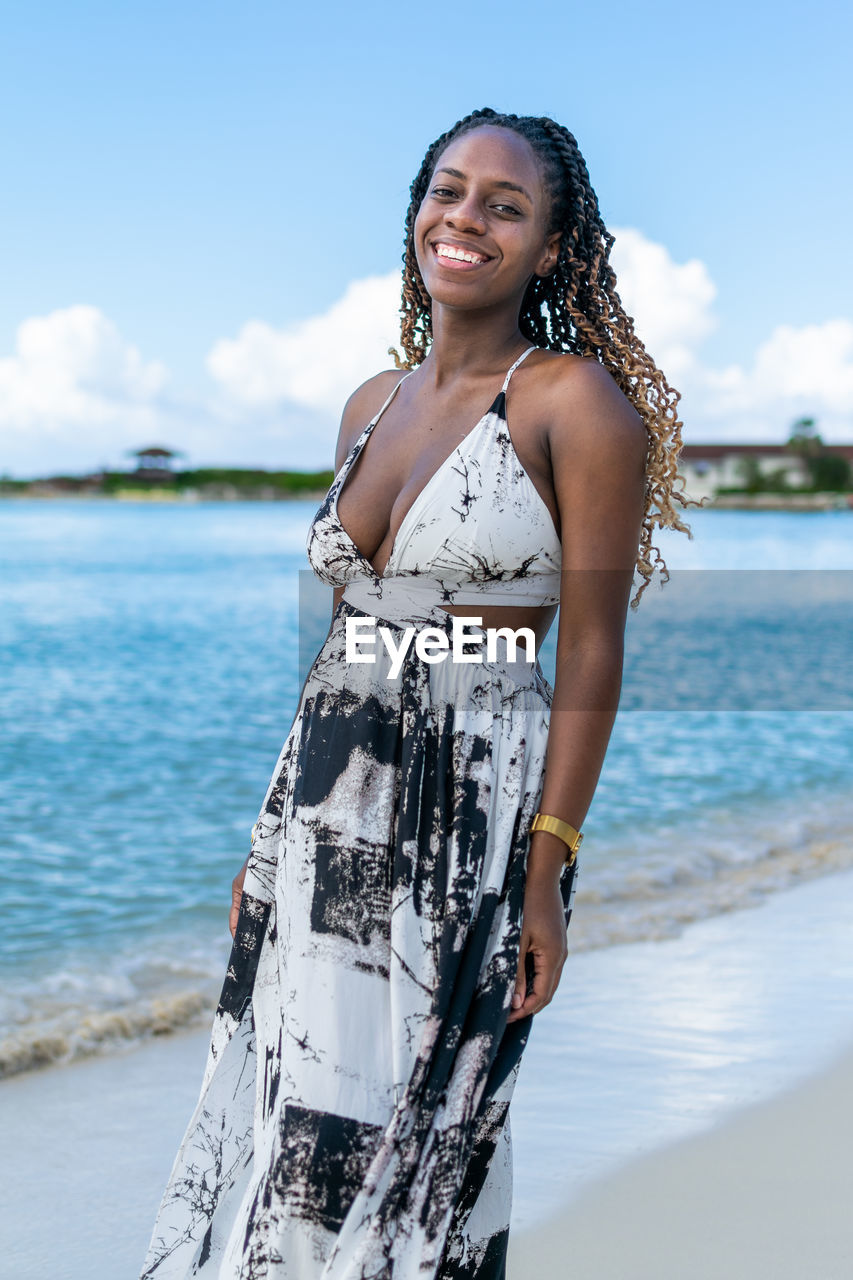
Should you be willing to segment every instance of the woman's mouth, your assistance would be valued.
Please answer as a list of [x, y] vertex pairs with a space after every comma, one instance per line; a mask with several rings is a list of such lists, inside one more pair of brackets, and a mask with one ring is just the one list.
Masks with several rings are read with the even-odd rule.
[[440, 264], [453, 270], [472, 270], [492, 260], [490, 256], [446, 242], [438, 241], [431, 245], [433, 253]]

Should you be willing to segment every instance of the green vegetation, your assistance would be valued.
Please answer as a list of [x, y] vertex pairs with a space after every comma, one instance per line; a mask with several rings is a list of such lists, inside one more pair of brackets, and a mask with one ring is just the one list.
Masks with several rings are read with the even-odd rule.
[[831, 492], [848, 493], [853, 487], [853, 469], [845, 456], [832, 451], [832, 447], [826, 445], [817, 431], [816, 419], [800, 417], [792, 426], [786, 448], [795, 457], [800, 459], [809, 482], [790, 483], [789, 468], [784, 466], [770, 470], [762, 470], [757, 460], [751, 456], [742, 457], [737, 464], [743, 483], [735, 487], [718, 487], [718, 494], [742, 493], [801, 494]]
[[743, 482], [739, 487], [719, 488], [717, 492], [743, 492], [751, 494], [764, 492], [777, 493], [787, 493], [801, 490], [799, 486], [793, 486], [788, 483], [786, 468], [780, 468], [764, 472], [755, 458], [748, 456], [738, 460], [737, 467]]
[[206, 468], [144, 475], [133, 472], [106, 472], [91, 476], [56, 475], [40, 480], [17, 480], [0, 475], [0, 494], [25, 494], [33, 488], [42, 493], [47, 490], [56, 495], [68, 494], [127, 495], [136, 492], [153, 496], [157, 494], [180, 496], [191, 491], [200, 497], [285, 498], [326, 492], [335, 478], [331, 470], [308, 472], [231, 468]]
[[809, 459], [809, 468], [811, 475], [813, 491], [849, 491], [851, 487], [851, 466], [847, 459], [837, 454], [828, 453]]
[[211, 483], [233, 484], [239, 487], [271, 485], [289, 493], [294, 493], [306, 491], [328, 490], [335, 475], [331, 470], [308, 472], [220, 469], [202, 469], [178, 473], [177, 478], [180, 487], [193, 487]]
[[263, 490], [278, 492], [283, 496], [295, 496], [304, 492], [327, 491], [335, 475], [327, 470], [314, 472], [268, 471], [256, 469], [222, 468], [206, 468], [193, 470], [175, 471], [172, 477], [161, 475], [154, 479], [125, 472], [104, 473], [100, 491], [108, 495], [120, 490], [156, 488], [176, 491], [199, 490], [228, 487], [248, 496]]
[[[179, 500], [184, 497], [214, 500], [232, 499], [269, 500], [326, 494], [335, 477], [330, 469], [313, 472], [238, 468], [169, 469], [179, 454], [159, 446], [144, 450], [127, 451], [148, 465], [139, 470], [107, 472], [78, 476], [58, 475], [32, 480], [16, 480], [0, 474], [0, 495], [33, 495], [55, 497], [66, 495], [98, 496], [160, 500]], [[815, 418], [802, 417], [793, 423], [785, 447], [791, 463], [767, 469], [754, 456], [742, 455], [737, 460], [740, 484], [714, 488], [718, 495], [805, 495], [823, 493], [853, 493], [853, 468], [846, 457], [825, 444], [818, 432]]]
[[811, 484], [806, 491], [848, 491], [851, 487], [851, 466], [846, 458], [827, 447], [818, 433], [816, 420], [812, 418], [800, 418], [793, 424], [787, 444], [789, 451], [803, 459], [811, 480]]

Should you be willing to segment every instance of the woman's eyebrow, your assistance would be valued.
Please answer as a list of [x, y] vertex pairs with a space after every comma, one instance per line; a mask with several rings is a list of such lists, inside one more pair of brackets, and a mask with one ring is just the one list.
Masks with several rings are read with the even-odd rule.
[[[533, 201], [526, 189], [519, 185], [505, 180], [500, 180], [492, 184], [496, 187], [520, 193], [532, 204]], [[463, 180], [467, 176], [462, 172], [456, 169], [448, 167], [443, 167], [435, 171], [436, 173], [443, 172]]]

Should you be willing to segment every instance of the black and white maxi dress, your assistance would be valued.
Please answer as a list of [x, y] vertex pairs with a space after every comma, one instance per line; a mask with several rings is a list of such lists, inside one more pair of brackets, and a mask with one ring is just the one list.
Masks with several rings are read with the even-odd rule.
[[[552, 691], [539, 665], [501, 638], [488, 650], [483, 629], [467, 622], [468, 643], [450, 654], [460, 621], [440, 604], [509, 604], [559, 604], [561, 545], [550, 513], [515, 453], [505, 417], [510, 375], [532, 347], [512, 366], [492, 406], [431, 478], [404, 519], [382, 577], [350, 540], [337, 515], [337, 496], [392, 396], [359, 436], [311, 524], [307, 545], [309, 564], [330, 586], [346, 585], [326, 640], [312, 665], [255, 825], [237, 929], [213, 1027], [201, 1090], [162, 1198], [140, 1280], [458, 1280], [503, 1278], [512, 1194], [512, 1160], [508, 1109], [531, 1019], [507, 1024], [519, 952], [529, 827], [542, 790]], [[369, 646], [370, 618], [399, 646], [408, 629], [433, 628], [431, 649], [409, 646], [397, 665], [380, 636]], [[564, 867], [560, 884], [568, 928], [578, 862]], [[347, 632], [356, 627], [371, 661], [347, 661]]]

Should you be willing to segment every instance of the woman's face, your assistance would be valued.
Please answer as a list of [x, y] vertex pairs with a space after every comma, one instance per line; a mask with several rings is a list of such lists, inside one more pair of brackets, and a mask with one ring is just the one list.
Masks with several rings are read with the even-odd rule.
[[550, 202], [536, 155], [527, 140], [507, 128], [487, 125], [471, 130], [450, 143], [438, 159], [414, 224], [414, 247], [423, 282], [434, 302], [469, 309], [495, 306], [517, 297], [518, 305], [533, 274], [548, 275], [556, 263], [560, 233], [546, 234]]

